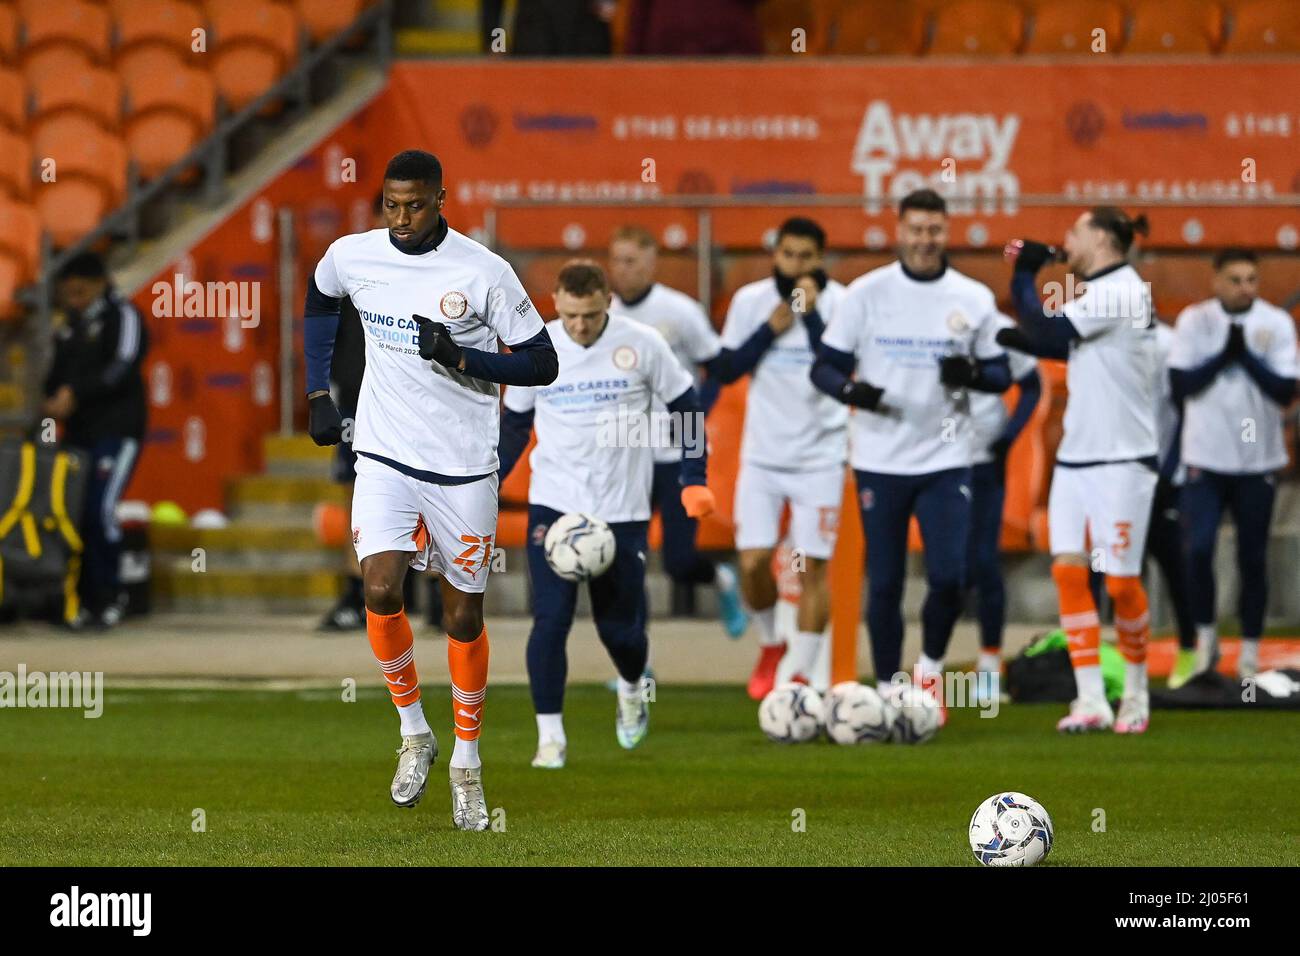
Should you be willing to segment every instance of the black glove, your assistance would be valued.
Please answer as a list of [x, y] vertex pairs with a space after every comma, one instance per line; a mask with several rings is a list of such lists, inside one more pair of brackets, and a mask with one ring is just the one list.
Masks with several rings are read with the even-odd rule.
[[940, 360], [940, 379], [942, 383], [949, 386], [964, 387], [969, 386], [977, 378], [977, 369], [974, 361], [966, 356], [954, 355], [956, 356], [946, 356]]
[[868, 410], [874, 410], [878, 407], [884, 390], [862, 381], [850, 381], [845, 384], [841, 392], [840, 399], [844, 404]]
[[1058, 253], [1056, 249], [1043, 243], [1028, 239], [1020, 241], [1021, 245], [1014, 263], [1014, 271], [1038, 272], [1048, 261], [1057, 261]]
[[446, 326], [442, 323], [433, 321], [421, 315], [413, 315], [413, 319], [417, 322], [420, 338], [419, 353], [422, 359], [435, 361], [446, 368], [457, 369], [463, 356], [463, 349], [454, 342]]
[[1226, 356], [1230, 359], [1236, 359], [1244, 355], [1247, 349], [1243, 328], [1240, 324], [1234, 323], [1230, 327], [1225, 350]]
[[342, 439], [343, 420], [340, 412], [329, 394], [321, 394], [309, 400], [309, 434], [317, 446], [326, 446], [339, 444]]

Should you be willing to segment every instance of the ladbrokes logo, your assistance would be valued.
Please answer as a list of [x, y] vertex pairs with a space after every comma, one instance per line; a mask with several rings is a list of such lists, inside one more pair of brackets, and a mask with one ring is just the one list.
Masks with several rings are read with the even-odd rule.
[[[863, 176], [863, 192], [868, 213], [878, 213], [884, 205], [893, 205], [903, 196], [919, 188], [933, 188], [948, 199], [952, 213], [1001, 211], [1008, 214], [1016, 212], [1020, 180], [1007, 166], [1019, 130], [1020, 116], [965, 113], [943, 114], [894, 114], [887, 101], [875, 100], [866, 108], [852, 155], [852, 170]], [[911, 163], [920, 168], [906, 168]]]

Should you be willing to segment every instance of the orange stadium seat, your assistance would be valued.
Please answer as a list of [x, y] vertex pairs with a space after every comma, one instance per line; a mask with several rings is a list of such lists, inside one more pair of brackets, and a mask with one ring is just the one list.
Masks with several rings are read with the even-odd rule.
[[1044, 0], [1033, 9], [1033, 26], [1024, 52], [1034, 54], [1088, 54], [1092, 52], [1093, 31], [1100, 28], [1104, 31], [1105, 52], [1117, 52], [1123, 45], [1124, 23], [1124, 9], [1117, 0]]
[[128, 85], [129, 116], [125, 134], [129, 155], [135, 160], [142, 175], [147, 178], [155, 177], [189, 152], [213, 127], [215, 115], [215, 86], [211, 77], [199, 69], [183, 68], [172, 72], [160, 80], [151, 79]]
[[365, 5], [363, 0], [294, 0], [293, 6], [299, 20], [313, 43], [319, 43], [336, 34], [351, 24], [361, 13]]
[[[93, 184], [102, 194], [105, 208], [111, 208], [121, 203], [125, 197], [127, 156], [124, 144], [120, 138], [105, 131], [92, 121], [75, 114], [69, 113], [51, 119], [43, 125], [32, 139], [36, 156], [53, 159], [56, 184], [78, 179]], [[38, 194], [49, 191], [49, 184], [43, 184]]]
[[210, 8], [212, 27], [209, 49], [214, 57], [213, 70], [219, 92], [234, 110], [242, 109], [273, 85], [295, 60], [297, 51], [297, 29], [293, 13], [286, 8], [257, 0], [226, 0]]
[[195, 6], [175, 0], [132, 0], [116, 6], [115, 11], [119, 58], [128, 51], [137, 50], [143, 47], [161, 47], [185, 55], [192, 51], [193, 30], [206, 26], [205, 16]]
[[45, 185], [36, 194], [36, 205], [42, 228], [49, 234], [55, 246], [60, 248], [72, 245], [91, 231], [112, 208], [99, 184], [87, 179], [68, 179]]
[[41, 0], [24, 8], [22, 15], [25, 39], [24, 50], [34, 53], [49, 46], [66, 46], [80, 49], [95, 63], [108, 62], [111, 44], [111, 32], [110, 15], [106, 8], [83, 0]]
[[7, 129], [0, 128], [0, 190], [12, 198], [26, 200], [30, 194], [32, 183], [32, 154], [30, 145], [26, 137]]
[[1209, 53], [1218, 50], [1222, 39], [1223, 17], [1221, 7], [1212, 0], [1136, 0], [1132, 5], [1132, 27], [1125, 46], [1125, 52], [1142, 54], [1159, 53]]
[[30, 85], [39, 82], [46, 76], [58, 74], [69, 74], [93, 68], [97, 65], [82, 48], [64, 45], [47, 45], [35, 53], [24, 56], [22, 60], [22, 71], [26, 82]]
[[816, 17], [812, 0], [770, 0], [759, 7], [759, 16], [763, 34], [765, 53], [769, 55], [793, 55], [794, 30], [803, 29], [804, 49], [808, 52], [814, 52], [819, 49], [816, 31]]
[[1232, 32], [1224, 44], [1224, 52], [1237, 54], [1294, 53], [1300, 52], [1300, 5], [1294, 0], [1245, 0], [1234, 7]]
[[168, 47], [149, 45], [143, 45], [127, 50], [119, 55], [116, 67], [128, 90], [134, 85], [151, 80], [160, 81], [172, 73], [185, 69], [188, 64], [182, 53]]
[[15, 62], [19, 45], [19, 19], [17, 11], [11, 6], [0, 6], [0, 62], [10, 63]]
[[41, 228], [39, 218], [34, 207], [26, 203], [0, 198], [0, 256], [6, 256], [16, 263], [20, 284], [34, 279], [39, 265], [41, 245]]
[[72, 73], [52, 73], [41, 77], [31, 84], [31, 122], [34, 130], [51, 118], [67, 112], [77, 113], [96, 122], [106, 130], [115, 131], [120, 127], [122, 112], [122, 84], [116, 71], [93, 67]]
[[27, 122], [27, 102], [26, 85], [22, 75], [12, 69], [0, 69], [0, 126], [15, 130], [23, 130]]
[[908, 0], [828, 0], [822, 6], [826, 20], [824, 53], [847, 55], [918, 55], [925, 44], [926, 22], [925, 10]]
[[934, 33], [929, 52], [938, 55], [992, 56], [1013, 54], [1019, 51], [1023, 41], [1025, 21], [1024, 13], [1020, 6], [1010, 0], [958, 0], [938, 8], [935, 14]]

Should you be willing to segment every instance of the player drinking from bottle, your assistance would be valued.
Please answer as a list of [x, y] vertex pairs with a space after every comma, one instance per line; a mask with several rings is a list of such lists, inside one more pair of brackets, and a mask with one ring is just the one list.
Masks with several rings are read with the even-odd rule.
[[[1117, 207], [1099, 206], [1081, 214], [1066, 235], [1063, 250], [1069, 273], [1077, 279], [1076, 296], [1059, 310], [1043, 308], [1034, 275], [1057, 251], [1038, 242], [1015, 240], [1005, 250], [1014, 263], [1012, 291], [1021, 325], [998, 334], [1002, 344], [1043, 357], [1067, 359], [1068, 399], [1049, 498], [1049, 533], [1062, 630], [1066, 631], [1078, 694], [1058, 726], [1063, 733], [1113, 729], [1118, 733], [1143, 734], [1149, 722], [1146, 657], [1149, 638], [1148, 600], [1140, 575], [1157, 476], [1159, 361], [1149, 288], [1126, 259], [1136, 234], [1146, 234], [1146, 217], [1133, 219]], [[1089, 585], [1089, 565], [1102, 572], [1114, 606], [1118, 643], [1126, 661], [1124, 693], [1117, 717], [1106, 699], [1100, 665], [1100, 620]]]

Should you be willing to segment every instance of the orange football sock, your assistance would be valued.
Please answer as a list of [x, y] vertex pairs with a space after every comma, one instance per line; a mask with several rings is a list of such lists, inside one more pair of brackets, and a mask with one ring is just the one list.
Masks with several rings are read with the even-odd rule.
[[404, 609], [392, 615], [381, 615], [367, 609], [367, 631], [372, 651], [383, 672], [394, 703], [399, 707], [405, 707], [420, 700], [419, 683], [414, 660], [414, 647], [413, 634]]
[[476, 741], [479, 736], [489, 666], [489, 644], [485, 625], [474, 641], [465, 642], [456, 640], [448, 636], [448, 660], [452, 687], [455, 734], [460, 741]]
[[1116, 629], [1120, 651], [1129, 664], [1143, 664], [1146, 660], [1150, 634], [1148, 600], [1140, 578], [1133, 576], [1108, 576], [1106, 582], [1108, 592], [1114, 601]]
[[1082, 667], [1098, 667], [1100, 663], [1100, 623], [1095, 603], [1089, 587], [1089, 572], [1087, 566], [1056, 563], [1051, 570], [1057, 587], [1061, 626], [1067, 636], [1071, 664], [1076, 670]]

